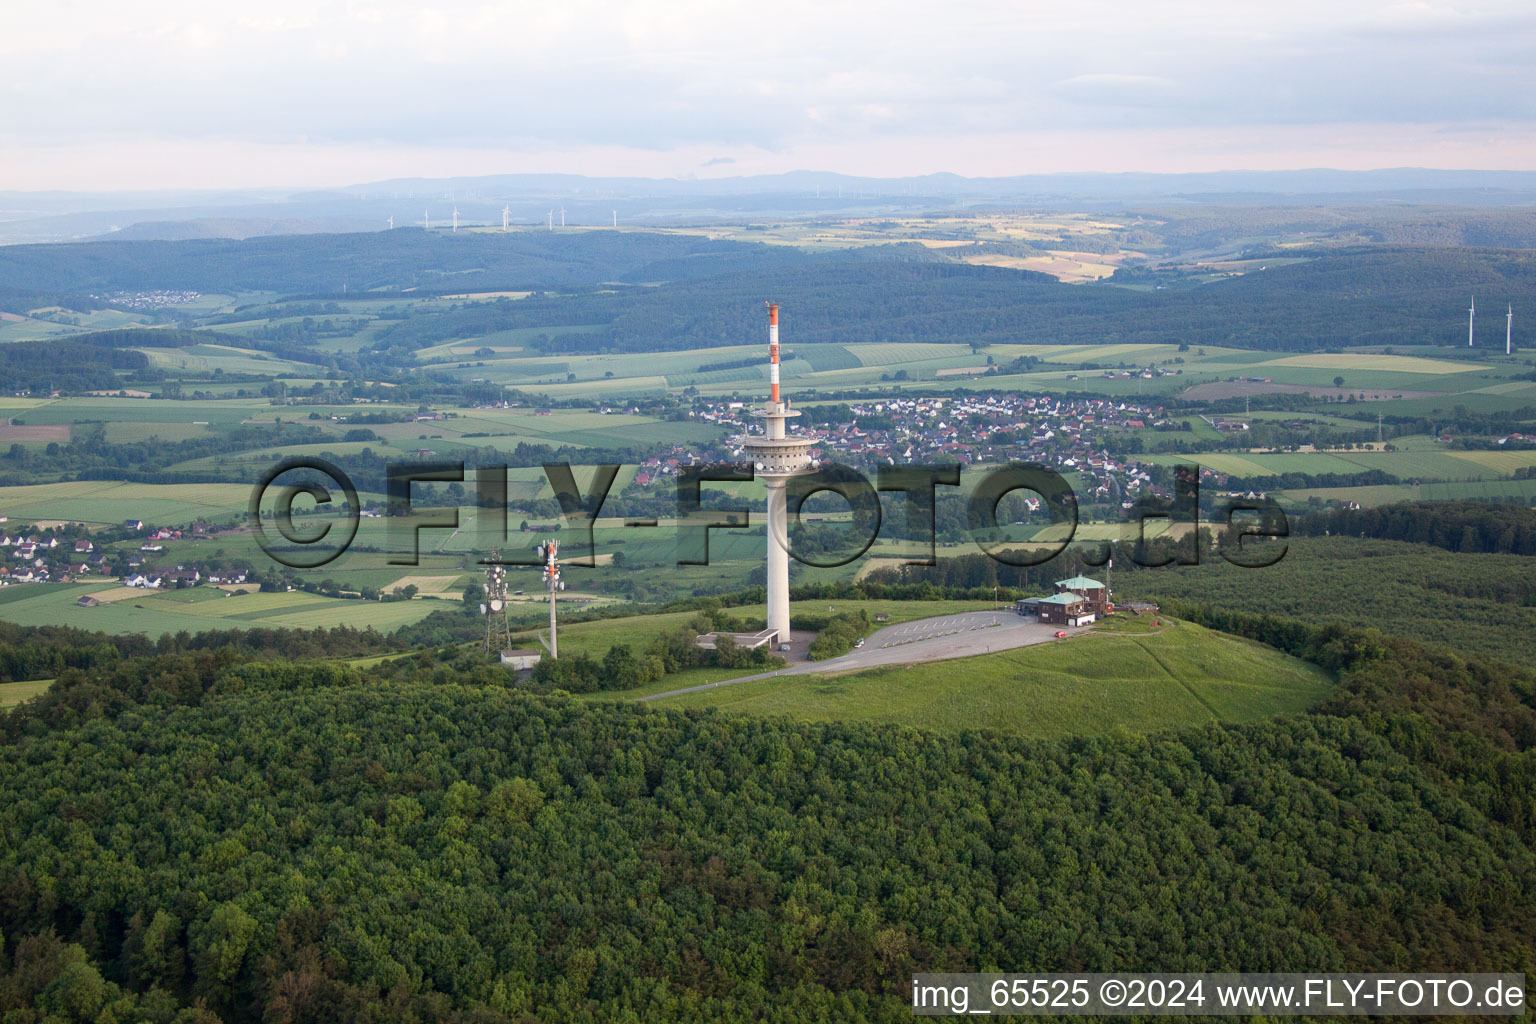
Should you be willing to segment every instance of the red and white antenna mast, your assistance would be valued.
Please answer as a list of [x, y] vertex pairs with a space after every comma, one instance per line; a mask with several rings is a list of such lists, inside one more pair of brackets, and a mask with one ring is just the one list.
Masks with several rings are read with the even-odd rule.
[[777, 404], [780, 400], [779, 339], [778, 303], [765, 302], [769, 315], [770, 382], [771, 388], [770, 401]]

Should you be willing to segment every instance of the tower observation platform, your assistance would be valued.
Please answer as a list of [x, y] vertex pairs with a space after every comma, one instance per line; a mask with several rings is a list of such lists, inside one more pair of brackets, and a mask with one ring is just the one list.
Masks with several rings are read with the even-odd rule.
[[776, 633], [775, 643], [788, 641], [790, 629], [786, 485], [790, 478], [815, 471], [816, 465], [811, 452], [816, 443], [813, 439], [788, 433], [786, 421], [801, 416], [781, 394], [779, 375], [779, 305], [767, 302], [769, 316], [770, 400], [751, 414], [763, 422], [763, 434], [746, 434], [740, 438], [742, 450], [752, 461], [755, 477], [764, 483], [767, 493], [766, 587], [767, 593], [766, 629]]

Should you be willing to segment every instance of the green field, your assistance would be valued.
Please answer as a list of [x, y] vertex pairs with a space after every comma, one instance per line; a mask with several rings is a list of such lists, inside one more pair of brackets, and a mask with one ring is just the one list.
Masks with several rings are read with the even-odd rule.
[[1357, 502], [1364, 506], [1374, 506], [1401, 501], [1515, 500], [1536, 501], [1536, 479], [1505, 480], [1389, 485], [1354, 487], [1299, 489], [1280, 492], [1284, 497], [1303, 502], [1314, 496], [1324, 501]]
[[1118, 728], [1143, 733], [1207, 722], [1253, 721], [1302, 711], [1327, 694], [1332, 682], [1323, 670], [1264, 646], [1185, 623], [1172, 623], [1161, 633], [1121, 632], [1117, 623], [1062, 643], [1042, 644], [999, 654], [878, 669], [838, 676], [800, 676], [772, 678], [658, 700], [662, 707], [712, 707], [735, 712], [786, 716], [801, 721], [862, 721], [899, 724], [951, 733], [978, 730], [1036, 738], [1099, 734]]
[[25, 681], [0, 684], [0, 708], [7, 708], [36, 696], [45, 691], [52, 685], [53, 680], [45, 680]]
[[1431, 645], [1527, 665], [1536, 664], [1536, 606], [1529, 595], [1536, 593], [1536, 559], [1519, 555], [1462, 553], [1395, 541], [1339, 537], [1291, 537], [1283, 560], [1264, 569], [1245, 569], [1208, 555], [1199, 565], [1121, 572], [1115, 574], [1116, 596], [1121, 599], [1186, 599], [1225, 609], [1317, 622], [1336, 621], [1380, 630]]
[[197, 345], [183, 348], [141, 348], [137, 350], [147, 355], [154, 366], [167, 369], [209, 373], [219, 370], [227, 373], [276, 375], [301, 374], [314, 374], [321, 368], [314, 364], [277, 358], [258, 351], [219, 345]]
[[218, 629], [261, 628], [328, 628], [342, 625], [385, 632], [419, 620], [443, 605], [434, 600], [379, 602], [328, 597], [300, 592], [225, 596], [223, 591], [205, 586], [183, 591], [143, 591], [131, 597], [85, 609], [75, 603], [84, 595], [118, 588], [98, 581], [74, 584], [30, 584], [4, 588], [4, 597], [15, 599], [0, 602], [0, 619], [25, 626], [68, 624], [77, 628], [112, 633], [139, 633], [153, 636], [184, 631], [192, 633]]
[[162, 525], [180, 525], [203, 517], [227, 517], [246, 508], [252, 488], [243, 484], [141, 484], [105, 481], [75, 481], [0, 488], [0, 513], [13, 518], [44, 520], [65, 520], [93, 524], [115, 524], [131, 517]]
[[1511, 476], [1515, 471], [1536, 465], [1536, 450], [1486, 451], [1442, 450], [1380, 451], [1334, 451], [1279, 453], [1213, 453], [1184, 456], [1162, 455], [1142, 455], [1137, 458], [1168, 465], [1192, 462], [1220, 473], [1240, 477], [1276, 476], [1284, 473], [1347, 474], [1379, 470], [1405, 480], [1420, 478], [1453, 481], [1479, 481]]

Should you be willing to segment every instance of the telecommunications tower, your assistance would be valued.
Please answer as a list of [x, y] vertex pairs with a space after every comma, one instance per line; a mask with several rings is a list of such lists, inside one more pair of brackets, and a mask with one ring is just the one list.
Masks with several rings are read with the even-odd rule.
[[549, 633], [548, 648], [552, 659], [558, 659], [556, 620], [556, 600], [558, 591], [565, 589], [565, 585], [561, 578], [561, 571], [558, 558], [558, 541], [551, 540], [539, 546], [538, 552], [545, 560], [543, 571], [543, 580], [548, 591], [549, 611]]
[[[497, 653], [511, 648], [511, 630], [507, 615], [506, 588], [506, 571], [503, 565], [493, 564], [486, 567], [484, 590], [485, 601], [481, 606], [481, 612], [486, 618], [485, 649], [488, 653]], [[492, 559], [498, 558], [498, 554], [492, 553]]]
[[767, 493], [766, 589], [767, 593], [766, 629], [777, 632], [776, 643], [788, 642], [790, 630], [786, 485], [791, 478], [811, 471], [815, 468], [810, 453], [815, 440], [786, 433], [786, 419], [800, 417], [800, 412], [791, 410], [789, 401], [781, 398], [779, 372], [779, 305], [769, 302], [770, 399], [751, 415], [764, 421], [764, 434], [748, 434], [741, 439], [744, 452], [753, 460], [755, 477], [764, 483]]

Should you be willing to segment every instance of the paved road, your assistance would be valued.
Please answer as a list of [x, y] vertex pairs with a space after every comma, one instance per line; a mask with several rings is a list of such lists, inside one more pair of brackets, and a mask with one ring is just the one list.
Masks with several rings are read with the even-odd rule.
[[1051, 640], [1059, 628], [1071, 635], [1087, 631], [1087, 626], [1075, 628], [1041, 624], [1032, 616], [1021, 616], [1010, 610], [961, 613], [908, 622], [882, 628], [869, 636], [864, 646], [839, 657], [824, 661], [799, 663], [780, 670], [673, 690], [637, 698], [641, 701], [648, 701], [760, 679], [799, 674], [820, 674], [858, 670], [887, 665], [942, 660], [1011, 649]]

